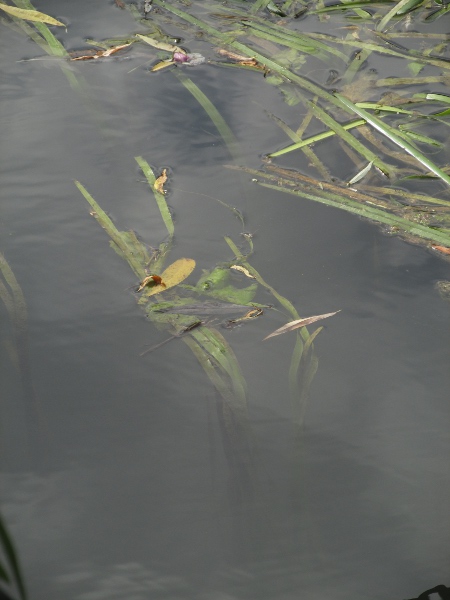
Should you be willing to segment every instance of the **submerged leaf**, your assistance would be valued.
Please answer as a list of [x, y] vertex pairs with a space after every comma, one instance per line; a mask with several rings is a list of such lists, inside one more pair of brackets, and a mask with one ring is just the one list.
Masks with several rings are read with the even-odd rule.
[[194, 269], [196, 264], [195, 260], [187, 258], [181, 258], [173, 263], [161, 274], [161, 278], [165, 285], [159, 284], [153, 287], [147, 292], [146, 296], [151, 296], [160, 293], [166, 289], [168, 289], [177, 285], [183, 281], [191, 274]]
[[333, 316], [341, 311], [339, 310], [334, 312], [310, 317], [292, 321], [286, 324], [273, 332], [264, 338], [263, 341], [275, 336], [280, 335], [284, 333], [292, 331], [298, 328], [303, 327], [320, 320]]
[[65, 24], [57, 20], [50, 16], [38, 11], [19, 8], [0, 3], [0, 9], [13, 16], [22, 19], [37, 22], [46, 23], [52, 25], [61, 26], [65, 27]]

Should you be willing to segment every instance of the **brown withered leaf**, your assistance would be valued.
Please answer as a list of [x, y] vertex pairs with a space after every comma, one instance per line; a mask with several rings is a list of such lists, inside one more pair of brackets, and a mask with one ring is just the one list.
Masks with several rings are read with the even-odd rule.
[[163, 187], [167, 180], [168, 179], [167, 174], [167, 170], [163, 168], [162, 174], [156, 180], [153, 187], [158, 192], [164, 194], [165, 192], [164, 188]]
[[280, 335], [284, 333], [292, 331], [298, 328], [303, 327], [315, 322], [332, 316], [341, 311], [339, 310], [334, 312], [310, 317], [292, 321], [286, 324], [273, 332], [264, 338], [263, 341], [275, 336]]
[[84, 54], [77, 56], [78, 53], [71, 53], [71, 59], [69, 59], [73, 61], [84, 60], [88, 60], [108, 57], [125, 48], [131, 45], [131, 43], [110, 47], [106, 50], [100, 50], [96, 51], [88, 50]]
[[225, 49], [220, 48], [216, 48], [216, 52], [222, 56], [226, 57], [232, 60], [237, 61], [240, 65], [251, 66], [258, 66], [258, 63], [255, 58], [251, 58], [231, 52]]
[[432, 245], [432, 248], [444, 254], [450, 255], [450, 248], [448, 247], [437, 245]]
[[160, 276], [156, 275], [150, 275], [146, 277], [139, 283], [139, 286], [136, 292], [140, 292], [143, 289], [148, 286], [161, 286], [166, 289], [166, 284], [165, 284]]

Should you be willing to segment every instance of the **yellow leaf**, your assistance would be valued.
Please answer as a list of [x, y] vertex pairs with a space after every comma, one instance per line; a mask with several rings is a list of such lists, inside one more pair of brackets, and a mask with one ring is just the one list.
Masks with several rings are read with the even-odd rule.
[[140, 34], [136, 34], [136, 38], [137, 37], [146, 43], [158, 49], [159, 49], [174, 53], [175, 52], [179, 52], [185, 54], [187, 53], [181, 48], [175, 45], [159, 41], [151, 37]]
[[50, 16], [45, 14], [38, 11], [19, 8], [0, 3], [0, 9], [13, 16], [19, 18], [26, 20], [39, 22], [48, 24], [53, 25], [61, 26], [65, 27], [65, 24], [57, 20]]
[[166, 287], [159, 285], [149, 289], [146, 293], [146, 296], [151, 296], [162, 292], [177, 285], [186, 279], [193, 271], [196, 265], [195, 260], [187, 258], [181, 258], [173, 263], [161, 274], [161, 278]]
[[165, 192], [163, 187], [167, 180], [167, 170], [163, 169], [161, 176], [157, 178], [153, 186], [156, 191], [162, 194], [166, 193]]
[[166, 60], [158, 62], [154, 67], [152, 67], [151, 71], [154, 72], [161, 70], [171, 65], [175, 64], [175, 61], [171, 60]]

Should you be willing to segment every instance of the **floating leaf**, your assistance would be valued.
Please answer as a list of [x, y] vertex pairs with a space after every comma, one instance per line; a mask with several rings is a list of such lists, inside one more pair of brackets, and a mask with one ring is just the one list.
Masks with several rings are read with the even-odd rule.
[[[429, 159], [410, 144], [399, 136], [393, 128], [389, 126], [373, 115], [355, 105], [345, 97], [336, 93], [335, 97], [339, 99], [345, 106], [363, 118], [374, 128], [384, 135], [394, 143], [399, 146], [423, 165], [449, 185], [450, 185], [450, 176]], [[372, 161], [376, 164], [375, 160]]]
[[157, 63], [157, 64], [152, 67], [151, 71], [154, 72], [161, 70], [165, 68], [174, 64], [175, 64], [175, 61], [171, 60], [164, 60]]
[[258, 62], [255, 58], [251, 58], [220, 48], [215, 48], [216, 52], [222, 56], [226, 57], [237, 62], [241, 65], [246, 66], [254, 66], [254, 67], [258, 66]]
[[196, 264], [195, 260], [186, 258], [181, 258], [170, 265], [161, 275], [161, 279], [165, 283], [165, 287], [158, 285], [152, 288], [147, 292], [146, 296], [151, 296], [160, 293], [166, 289], [168, 289], [177, 285], [183, 281], [191, 274], [194, 269]]
[[167, 170], [163, 169], [161, 176], [156, 179], [153, 188], [158, 192], [162, 194], [166, 193], [165, 192], [163, 187], [167, 180]]
[[120, 45], [111, 47], [106, 50], [100, 50], [93, 53], [89, 53], [89, 52], [80, 56], [72, 56], [70, 60], [74, 61], [83, 60], [88, 60], [108, 57], [117, 52], [128, 47], [132, 44], [130, 43]]
[[237, 271], [241, 272], [249, 278], [254, 279], [256, 279], [256, 277], [251, 274], [246, 268], [240, 265], [231, 265], [230, 268]]
[[286, 324], [273, 332], [264, 338], [263, 341], [275, 336], [283, 334], [308, 325], [315, 322], [332, 316], [336, 314], [341, 311], [335, 311], [335, 312], [318, 315], [310, 317], [292, 321]]
[[432, 245], [432, 248], [444, 254], [450, 255], [450, 248], [444, 246], [436, 245]]
[[186, 54], [186, 52], [181, 48], [175, 45], [164, 42], [159, 41], [151, 37], [140, 34], [136, 34], [136, 38], [137, 37], [146, 43], [158, 49], [173, 53], [177, 52], [178, 53]]
[[65, 27], [65, 24], [57, 20], [50, 16], [45, 14], [38, 11], [18, 8], [16, 7], [12, 7], [2, 3], [0, 3], [0, 9], [13, 16], [22, 19], [36, 22], [45, 23], [52, 25], [61, 26]]
[[366, 174], [368, 174], [372, 167], [373, 163], [373, 161], [371, 161], [356, 175], [348, 182], [348, 185], [352, 185], [359, 182], [360, 181], [364, 178]]

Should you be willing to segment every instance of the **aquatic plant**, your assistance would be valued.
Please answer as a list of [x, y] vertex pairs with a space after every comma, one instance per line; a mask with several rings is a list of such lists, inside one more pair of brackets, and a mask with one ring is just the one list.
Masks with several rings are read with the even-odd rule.
[[[168, 340], [144, 351], [142, 355], [155, 350], [168, 341], [179, 338], [188, 345], [216, 389], [237, 421], [246, 429], [247, 411], [246, 383], [237, 359], [230, 345], [209, 317], [227, 314], [235, 316], [224, 323], [229, 327], [255, 319], [271, 307], [257, 303], [255, 297], [259, 285], [268, 290], [286, 311], [296, 320], [300, 318], [294, 306], [267, 283], [248, 261], [254, 244], [250, 241], [248, 252], [244, 254], [228, 236], [224, 238], [235, 257], [230, 261], [224, 262], [209, 270], [205, 270], [195, 286], [184, 283], [194, 270], [196, 265], [193, 259], [185, 258], [179, 259], [163, 269], [173, 242], [174, 225], [163, 190], [161, 181], [166, 181], [166, 173], [157, 178], [148, 162], [142, 157], [135, 157], [151, 189], [169, 238], [161, 242], [156, 250], [150, 253], [146, 245], [131, 231], [119, 231], [110, 218], [81, 183], [76, 181], [77, 187], [91, 207], [91, 214], [110, 237], [110, 246], [128, 263], [138, 279], [135, 289], [137, 303], [156, 326], [171, 333]], [[305, 326], [295, 334], [296, 341], [289, 373], [289, 381], [293, 405], [294, 420], [299, 424], [303, 420], [308, 389], [317, 368], [317, 360], [314, 354], [312, 342], [319, 330], [310, 335]], [[232, 272], [240, 271], [251, 281], [250, 285], [238, 287], [232, 279]], [[304, 377], [299, 378], [299, 371], [304, 372]], [[204, 296], [208, 300], [199, 301]]]

